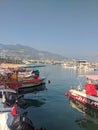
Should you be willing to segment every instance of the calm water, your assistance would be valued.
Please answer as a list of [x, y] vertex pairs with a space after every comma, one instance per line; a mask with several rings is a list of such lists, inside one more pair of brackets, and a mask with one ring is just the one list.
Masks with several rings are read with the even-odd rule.
[[[28, 115], [31, 120], [33, 121], [34, 125], [38, 128], [43, 127], [47, 129], [48, 130], [74, 130], [72, 129], [79, 130], [98, 130], [98, 117], [97, 119], [96, 114], [95, 112], [95, 117], [92, 117], [88, 115], [84, 116], [84, 114], [71, 106], [69, 103], [69, 98], [64, 96], [64, 93], [68, 91], [70, 87], [71, 86], [75, 86], [77, 83], [77, 75], [79, 74], [84, 74], [86, 73], [82, 71], [82, 73], [81, 72], [77, 72], [74, 70], [70, 69], [66, 69], [58, 65], [49, 65], [44, 68], [41, 68], [42, 71], [47, 75], [46, 86], [47, 89], [34, 94], [26, 94], [24, 97], [30, 99], [26, 102], [28, 102], [28, 106], [24, 109], [21, 108], [20, 110], [21, 112], [26, 111], [28, 111]], [[85, 72], [88, 74], [92, 73], [94, 72]], [[48, 80], [52, 81], [51, 82], [49, 85]]]

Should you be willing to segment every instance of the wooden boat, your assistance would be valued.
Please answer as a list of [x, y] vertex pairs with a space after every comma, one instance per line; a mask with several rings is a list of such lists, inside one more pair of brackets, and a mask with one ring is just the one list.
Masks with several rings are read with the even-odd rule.
[[20, 84], [20, 86], [18, 88], [18, 93], [22, 93], [21, 94], [23, 93], [32, 92], [43, 90], [45, 89], [45, 78], [41, 78], [37, 80], [32, 79], [34, 80], [23, 80], [22, 84]]
[[[24, 68], [20, 67], [22, 68], [7, 68], [5, 72], [4, 70], [4, 73], [0, 75], [0, 85], [4, 86], [6, 88], [10, 88], [16, 90], [20, 93], [24, 93], [28, 92], [32, 91], [30, 92], [36, 91], [41, 89], [42, 90], [44, 86], [45, 89], [45, 79], [47, 78], [43, 77], [39, 77], [41, 76], [35, 77], [34, 78], [34, 73], [30, 74], [29, 75], [28, 77], [28, 71], [27, 73], [26, 68], [22, 67]], [[21, 77], [20, 73], [23, 73]]]
[[[84, 91], [84, 86], [80, 86], [79, 84], [78, 88], [70, 88], [69, 93], [69, 97], [76, 101], [77, 101], [85, 105], [98, 110], [98, 96], [92, 95], [87, 94], [85, 90]], [[86, 75], [81, 77], [86, 77], [84, 78], [89, 79], [93, 81], [94, 86], [97, 86], [98, 79], [98, 75]], [[97, 87], [96, 90], [97, 92]]]

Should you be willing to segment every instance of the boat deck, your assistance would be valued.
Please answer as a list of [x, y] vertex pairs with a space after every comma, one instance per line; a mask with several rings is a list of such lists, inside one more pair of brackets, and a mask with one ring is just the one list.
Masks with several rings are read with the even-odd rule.
[[0, 98], [0, 112], [10, 112], [11, 111], [11, 107], [9, 107], [5, 102], [4, 104]]
[[98, 96], [92, 96], [88, 95], [82, 90], [71, 89], [70, 92], [71, 93], [75, 95], [79, 95], [84, 97], [95, 101], [98, 102]]

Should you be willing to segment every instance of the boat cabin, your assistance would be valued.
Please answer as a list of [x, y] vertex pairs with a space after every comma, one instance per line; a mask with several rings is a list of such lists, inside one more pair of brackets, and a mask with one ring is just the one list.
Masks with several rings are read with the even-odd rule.
[[6, 112], [11, 111], [11, 109], [16, 100], [17, 93], [16, 92], [16, 91], [8, 89], [0, 89], [0, 112]]

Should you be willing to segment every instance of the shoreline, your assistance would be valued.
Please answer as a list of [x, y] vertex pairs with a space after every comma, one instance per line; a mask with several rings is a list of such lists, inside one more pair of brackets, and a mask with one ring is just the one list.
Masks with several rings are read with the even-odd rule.
[[7, 63], [1, 63], [1, 65], [0, 66], [6, 68], [18, 68], [20, 66], [24, 66], [26, 64], [19, 64]]

